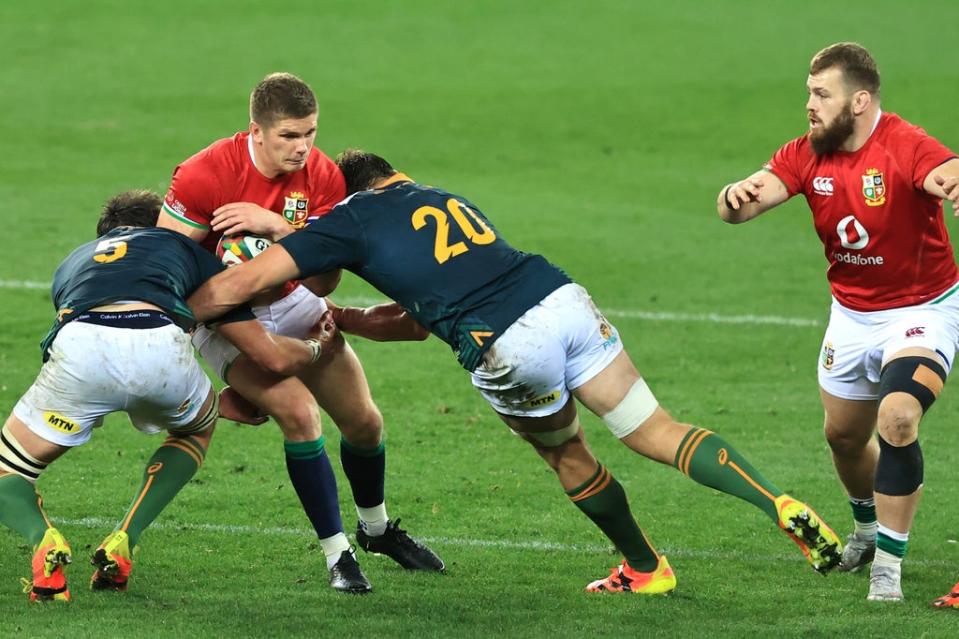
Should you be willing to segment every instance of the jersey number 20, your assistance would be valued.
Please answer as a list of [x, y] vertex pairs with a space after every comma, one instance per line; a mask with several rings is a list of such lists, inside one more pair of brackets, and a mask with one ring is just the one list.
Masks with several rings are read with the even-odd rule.
[[[469, 247], [462, 241], [449, 244], [449, 225], [447, 212], [451, 216], [466, 237], [472, 244], [481, 245], [490, 244], [496, 240], [496, 235], [476, 213], [466, 206], [455, 199], [450, 198], [447, 202], [447, 211], [442, 210], [435, 207], [428, 206], [420, 207], [413, 212], [411, 220], [413, 228], [418, 231], [426, 226], [428, 216], [436, 221], [436, 234], [434, 246], [434, 255], [437, 262], [441, 265], [451, 258], [468, 251]], [[468, 218], [467, 213], [474, 220], [481, 230], [477, 230]]]

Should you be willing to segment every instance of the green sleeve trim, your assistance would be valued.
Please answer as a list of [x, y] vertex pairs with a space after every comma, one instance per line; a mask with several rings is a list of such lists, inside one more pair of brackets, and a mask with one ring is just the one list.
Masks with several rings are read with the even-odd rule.
[[206, 230], [210, 230], [209, 226], [198, 223], [178, 213], [164, 202], [162, 209], [164, 212], [178, 220], [194, 228]]
[[363, 448], [352, 445], [347, 442], [345, 438], [341, 438], [340, 444], [342, 449], [351, 453], [357, 456], [368, 458], [376, 457], [385, 453], [385, 445], [381, 442], [376, 448]]

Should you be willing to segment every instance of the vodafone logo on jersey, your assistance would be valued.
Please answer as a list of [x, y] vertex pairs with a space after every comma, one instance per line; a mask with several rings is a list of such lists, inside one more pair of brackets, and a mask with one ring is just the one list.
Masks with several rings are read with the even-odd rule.
[[837, 226], [837, 231], [841, 244], [844, 248], [860, 250], [866, 247], [869, 241], [869, 237], [868, 233], [861, 223], [852, 215], [848, 215], [840, 220]]
[[[847, 215], [838, 222], [836, 229], [842, 248], [854, 250], [862, 250], [868, 245], [870, 238], [868, 232], [862, 224], [858, 221], [854, 215]], [[833, 256], [836, 260], [847, 264], [864, 266], [873, 265], [881, 265], [885, 262], [883, 256], [864, 256], [857, 253], [843, 252], [836, 251]]]
[[813, 179], [812, 185], [816, 194], [827, 196], [832, 196], [834, 192], [833, 182], [834, 178], [830, 177], [822, 177], [818, 176]]

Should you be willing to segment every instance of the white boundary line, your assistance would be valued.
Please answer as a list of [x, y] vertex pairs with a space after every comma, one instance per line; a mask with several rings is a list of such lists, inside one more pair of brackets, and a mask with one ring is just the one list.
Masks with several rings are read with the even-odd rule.
[[[602, 309], [605, 315], [616, 318], [669, 322], [700, 322], [724, 324], [769, 325], [800, 327], [817, 327], [823, 325], [819, 320], [795, 317], [756, 315], [752, 314], [740, 315], [724, 315], [716, 313], [696, 313], [657, 311], [647, 311], [635, 309]], [[29, 290], [49, 290], [51, 283], [25, 280], [0, 280], [0, 289]], [[383, 303], [386, 298], [360, 297], [344, 297], [343, 303], [351, 305], [369, 305]]]
[[[424, 542], [443, 546], [488, 548], [504, 550], [571, 553], [575, 552], [604, 554], [613, 552], [611, 545], [577, 544], [531, 540], [527, 541], [493, 540], [466, 538], [418, 536]], [[153, 523], [149, 528], [170, 531], [192, 531], [232, 535], [255, 536], [301, 536], [312, 538], [316, 535], [311, 529], [278, 526], [266, 527], [231, 524], [211, 524], [161, 521]], [[805, 560], [798, 555], [798, 551], [780, 554], [770, 553], [757, 554], [737, 551], [704, 550], [662, 547], [658, 551], [668, 556], [725, 561], [732, 561], [749, 563], [800, 562]], [[62, 525], [111, 530], [116, 526], [117, 520], [95, 517], [86, 517], [79, 519], [56, 519], [55, 522], [62, 531]], [[912, 565], [953, 567], [955, 563], [942, 559], [911, 559], [907, 562]], [[784, 547], [792, 543], [783, 539]]]

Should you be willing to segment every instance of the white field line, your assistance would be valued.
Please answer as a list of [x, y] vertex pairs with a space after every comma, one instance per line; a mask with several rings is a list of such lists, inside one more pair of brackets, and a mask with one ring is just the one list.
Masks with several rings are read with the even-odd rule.
[[[702, 322], [723, 324], [772, 325], [800, 327], [816, 327], [821, 326], [820, 320], [784, 316], [747, 314], [743, 315], [724, 315], [716, 313], [694, 313], [659, 311], [647, 311], [635, 309], [603, 309], [604, 314], [612, 318], [635, 319], [649, 321], [678, 322]], [[25, 280], [0, 280], [0, 289], [33, 290], [49, 290], [51, 283]], [[346, 297], [339, 298], [342, 304], [364, 306], [383, 303], [386, 298], [362, 297]]]
[[[573, 544], [532, 540], [526, 541], [492, 540], [468, 538], [417, 536], [422, 541], [440, 546], [490, 548], [504, 550], [571, 553], [575, 552], [610, 553], [613, 547], [593, 544]], [[276, 526], [261, 527], [249, 525], [227, 524], [181, 523], [160, 521], [153, 524], [149, 528], [173, 531], [192, 531], [221, 534], [251, 536], [301, 536], [311, 538], [316, 534], [311, 529]], [[771, 553], [758, 554], [732, 550], [706, 550], [660, 547], [658, 551], [669, 556], [713, 560], [752, 563], [767, 563], [785, 561], [805, 561], [797, 551], [779, 554]], [[116, 525], [116, 520], [97, 517], [86, 517], [79, 519], [56, 519], [57, 526], [62, 530], [62, 525], [101, 529], [105, 532], [113, 529]], [[955, 563], [942, 559], [928, 559], [910, 558], [908, 563], [912, 565], [953, 567]], [[794, 549], [790, 541], [783, 539], [783, 543]]]

